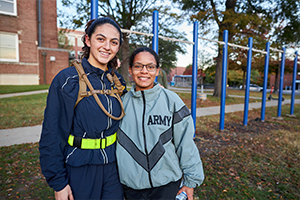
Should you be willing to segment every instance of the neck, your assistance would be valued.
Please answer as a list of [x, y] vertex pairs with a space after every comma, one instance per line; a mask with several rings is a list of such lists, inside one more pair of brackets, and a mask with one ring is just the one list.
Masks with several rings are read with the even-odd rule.
[[104, 71], [106, 71], [108, 69], [107, 64], [104, 65], [97, 62], [93, 62], [93, 60], [89, 58], [88, 61], [91, 65]]

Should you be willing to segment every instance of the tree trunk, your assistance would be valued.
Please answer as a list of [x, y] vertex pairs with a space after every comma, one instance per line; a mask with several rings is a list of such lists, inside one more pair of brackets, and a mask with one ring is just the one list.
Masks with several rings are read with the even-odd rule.
[[221, 54], [222, 49], [220, 47], [218, 51], [218, 52], [216, 68], [215, 78], [214, 87], [214, 91], [213, 96], [216, 97], [220, 98], [221, 96], [221, 91], [222, 75], [222, 52]]
[[273, 93], [277, 93], [277, 91], [279, 87], [278, 84], [279, 86], [278, 79], [279, 81], [279, 77], [278, 77], [280, 73], [280, 66], [278, 66], [278, 70], [276, 70], [275, 78], [275, 82], [274, 89]]
[[129, 39], [125, 33], [123, 36], [122, 53], [122, 59], [121, 74], [126, 82], [127, 83], [129, 83], [128, 69], [129, 67]]
[[243, 70], [243, 78], [242, 89], [245, 89], [245, 80], [246, 76], [245, 78], [246, 72], [247, 71]]

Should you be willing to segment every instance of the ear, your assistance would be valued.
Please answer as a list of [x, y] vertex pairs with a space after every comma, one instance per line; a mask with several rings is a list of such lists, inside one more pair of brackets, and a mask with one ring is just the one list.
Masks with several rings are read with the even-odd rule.
[[129, 65], [128, 71], [131, 76], [132, 76], [132, 69]]
[[90, 41], [90, 39], [88, 35], [86, 33], [85, 38], [85, 42], [88, 47], [90, 47], [91, 46]]
[[156, 72], [156, 76], [160, 75], [159, 74], [160, 69], [159, 71], [159, 69], [161, 68], [157, 68]]

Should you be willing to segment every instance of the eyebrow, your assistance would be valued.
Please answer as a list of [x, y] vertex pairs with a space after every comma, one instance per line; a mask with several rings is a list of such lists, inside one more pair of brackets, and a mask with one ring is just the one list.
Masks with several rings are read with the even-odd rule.
[[[100, 33], [95, 36], [101, 36], [105, 38], [106, 38], [106, 36]], [[119, 42], [119, 39], [117, 38], [112, 38], [112, 40], [118, 40]]]
[[153, 63], [153, 62], [145, 64], [138, 62], [134, 62], [136, 63], [132, 63], [135, 64], [147, 65], [151, 64], [156, 65], [158, 64]]

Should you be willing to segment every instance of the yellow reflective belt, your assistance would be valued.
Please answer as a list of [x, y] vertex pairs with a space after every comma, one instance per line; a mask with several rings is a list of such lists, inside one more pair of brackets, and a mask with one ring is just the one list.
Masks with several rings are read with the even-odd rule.
[[105, 138], [95, 139], [83, 138], [79, 138], [81, 141], [81, 147], [74, 145], [74, 141], [75, 137], [76, 136], [70, 135], [69, 134], [68, 143], [71, 146], [75, 146], [81, 149], [103, 149], [115, 143], [116, 139], [116, 134], [118, 133], [114, 133], [114, 134], [109, 136]]

